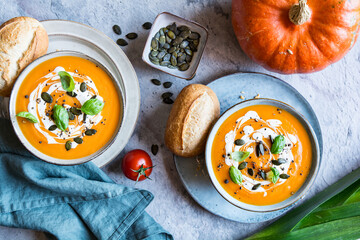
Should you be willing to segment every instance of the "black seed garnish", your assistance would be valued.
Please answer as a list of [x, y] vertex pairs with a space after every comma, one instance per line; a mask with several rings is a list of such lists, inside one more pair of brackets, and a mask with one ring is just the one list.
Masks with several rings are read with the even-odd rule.
[[127, 46], [128, 44], [128, 42], [124, 39], [120, 38], [115, 42], [120, 46]]
[[173, 96], [173, 93], [170, 92], [166, 92], [162, 94], [161, 97], [164, 98], [169, 98]]
[[120, 26], [116, 25], [114, 25], [113, 28], [114, 33], [118, 34], [116, 35], [121, 35], [122, 32]]
[[27, 95], [25, 95], [26, 100], [28, 98], [30, 97]]
[[234, 144], [238, 146], [241, 146], [245, 144], [245, 141], [242, 139], [239, 139], [235, 140]]
[[254, 172], [252, 168], [248, 168], [248, 174], [251, 176], [253, 176]]
[[53, 101], [53, 97], [52, 99], [51, 95], [46, 92], [42, 92], [41, 95], [41, 97], [44, 101], [48, 103], [52, 103]]
[[261, 185], [261, 183], [259, 183], [255, 185], [252, 187], [252, 190], [257, 190]]
[[70, 110], [70, 112], [74, 114], [75, 115], [80, 115], [82, 113], [81, 110], [75, 107], [71, 107]]
[[143, 28], [147, 30], [151, 29], [152, 25], [153, 24], [149, 22], [145, 22], [142, 26]]
[[163, 83], [164, 88], [170, 88], [172, 86], [172, 82], [167, 82]]
[[67, 92], [65, 93], [71, 97], [75, 97], [78, 95], [74, 92]]
[[49, 127], [48, 129], [49, 131], [53, 131], [58, 128], [57, 127], [56, 125], [55, 125], [53, 125]]
[[79, 137], [75, 137], [77, 138], [74, 138], [74, 142], [76, 142], [78, 144], [82, 144], [83, 143], [83, 139]]
[[158, 153], [159, 148], [158, 145], [154, 144], [151, 146], [151, 151], [154, 156]]
[[87, 84], [84, 82], [83, 81], [80, 85], [80, 90], [81, 92], [85, 92], [87, 89]]
[[129, 33], [125, 36], [129, 39], [132, 40], [132, 39], [136, 39], [138, 36], [136, 33], [132, 32], [133, 33]]
[[245, 169], [247, 165], [247, 162], [243, 162], [239, 165], [238, 169], [241, 170]]
[[164, 98], [163, 101], [164, 103], [168, 104], [172, 104], [175, 102], [170, 98]]
[[94, 95], [89, 99], [95, 99], [97, 96], [98, 95]]
[[68, 151], [71, 149], [72, 145], [71, 141], [67, 141], [65, 145], [65, 149]]
[[161, 81], [157, 79], [151, 79], [151, 82], [155, 85], [160, 86], [161, 85]]
[[288, 179], [290, 176], [287, 174], [281, 174], [278, 176], [282, 179]]
[[225, 179], [224, 183], [227, 184], [229, 183], [229, 180], [227, 179]]
[[90, 136], [94, 135], [97, 131], [94, 129], [89, 129], [85, 131], [85, 135]]

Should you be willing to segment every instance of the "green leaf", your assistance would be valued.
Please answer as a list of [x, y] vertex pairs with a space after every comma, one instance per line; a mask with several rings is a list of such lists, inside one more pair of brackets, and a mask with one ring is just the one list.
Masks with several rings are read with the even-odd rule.
[[60, 130], [65, 131], [68, 127], [69, 121], [69, 117], [68, 113], [66, 109], [59, 105], [55, 105], [53, 108], [53, 112], [54, 120], [56, 125]]
[[237, 167], [231, 166], [229, 170], [229, 174], [232, 181], [237, 184], [241, 184], [242, 182], [242, 176], [241, 171], [236, 168]]
[[65, 71], [59, 71], [58, 74], [60, 78], [61, 84], [63, 89], [68, 92], [72, 92], [75, 88], [75, 85], [73, 77], [67, 72]]
[[38, 123], [38, 121], [34, 115], [28, 112], [25, 111], [18, 113], [16, 116], [20, 117], [25, 118], [29, 121], [33, 123]]
[[232, 152], [230, 156], [231, 156], [231, 160], [232, 159], [235, 161], [240, 162], [244, 161], [248, 156], [249, 158], [250, 152], [238, 151], [234, 151], [236, 152]]
[[271, 153], [275, 154], [279, 154], [283, 149], [285, 146], [285, 137], [282, 135], [278, 135], [274, 140], [271, 147]]
[[100, 113], [104, 106], [104, 103], [101, 101], [97, 99], [89, 99], [82, 105], [81, 110], [84, 113], [88, 115], [95, 115], [99, 113]]
[[274, 184], [278, 181], [280, 173], [279, 173], [278, 169], [274, 168], [275, 167], [270, 167], [271, 171], [270, 170], [267, 174], [267, 179], [271, 180]]

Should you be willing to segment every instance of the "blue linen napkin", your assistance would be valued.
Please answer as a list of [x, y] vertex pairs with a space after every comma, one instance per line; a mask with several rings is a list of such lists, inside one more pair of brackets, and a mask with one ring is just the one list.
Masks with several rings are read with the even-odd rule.
[[0, 119], [0, 225], [11, 227], [25, 228], [43, 231], [51, 239], [124, 239], [173, 240], [172, 236], [150, 217], [144, 210], [153, 199], [153, 195], [148, 191], [131, 188], [116, 184], [102, 171], [92, 163], [88, 163], [75, 166], [59, 166], [46, 163], [36, 158], [27, 151], [16, 137], [10, 122], [4, 119]]

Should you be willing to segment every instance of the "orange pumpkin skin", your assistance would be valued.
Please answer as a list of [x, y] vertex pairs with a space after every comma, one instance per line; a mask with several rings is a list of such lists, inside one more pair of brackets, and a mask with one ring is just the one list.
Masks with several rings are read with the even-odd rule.
[[290, 21], [289, 14], [289, 10], [294, 4], [298, 4], [298, 0], [232, 0], [232, 24], [239, 43], [244, 52], [252, 59], [266, 69], [284, 74], [303, 73], [316, 72], [341, 59], [351, 48], [356, 42], [360, 27], [360, 0], [308, 0], [307, 4], [310, 9], [311, 15], [309, 19], [302, 25], [296, 25]]

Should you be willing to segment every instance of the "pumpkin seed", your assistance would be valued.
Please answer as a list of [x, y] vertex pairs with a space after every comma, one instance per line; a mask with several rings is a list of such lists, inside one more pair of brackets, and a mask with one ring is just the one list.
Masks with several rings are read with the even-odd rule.
[[280, 174], [279, 177], [283, 179], [288, 179], [290, 176], [287, 174]]
[[257, 190], [261, 185], [261, 183], [257, 183], [259, 184], [255, 184], [252, 188], [252, 190]]
[[162, 27], [159, 31], [160, 35], [160, 37], [165, 35], [163, 28]]
[[165, 38], [166, 36], [166, 41], [169, 45], [172, 41], [172, 39], [166, 35]]
[[151, 29], [152, 25], [153, 24], [149, 22], [145, 22], [142, 26], [145, 30], [147, 30]]
[[41, 95], [41, 97], [44, 101], [48, 103], [52, 103], [53, 101], [53, 97], [52, 99], [51, 95], [46, 92], [42, 92]]
[[155, 35], [155, 39], [159, 40], [160, 36], [161, 36], [159, 32], [158, 31]]
[[154, 156], [158, 153], [159, 148], [158, 145], [154, 144], [151, 146], [151, 151]]
[[200, 34], [196, 32], [191, 32], [190, 36], [189, 34], [189, 39], [196, 40], [200, 38]]
[[189, 42], [188, 41], [185, 41], [181, 42], [180, 46], [179, 44], [180, 48], [186, 48], [189, 44]]
[[156, 57], [159, 53], [158, 51], [154, 50], [153, 49], [150, 53], [150, 54], [152, 57]]
[[190, 56], [194, 55], [192, 54], [194, 53], [190, 50], [192, 49], [186, 48], [185, 49], [185, 53]]
[[187, 63], [190, 63], [192, 60], [192, 56], [188, 55], [186, 55], [186, 59], [185, 59]]
[[159, 60], [150, 59], [151, 62], [156, 65], [159, 65]]
[[94, 95], [89, 99], [95, 99], [97, 96], [98, 95]]
[[155, 38], [153, 38], [151, 42], [151, 46], [152, 50], [158, 50], [158, 45], [159, 47], [158, 43], [158, 40]]
[[57, 129], [57, 126], [55, 125], [51, 125], [48, 129], [49, 131], [53, 131]]
[[80, 90], [81, 92], [85, 92], [87, 89], [87, 84], [84, 82], [83, 81], [80, 85]]
[[163, 83], [164, 88], [170, 88], [172, 86], [172, 82], [167, 82]]
[[166, 66], [170, 65], [170, 62], [168, 61], [162, 61], [161, 63], [160, 61], [160, 66]]
[[176, 58], [177, 55], [175, 51], [172, 55], [170, 60], [171, 64], [171, 65], [176, 66], [177, 64], [177, 56]]
[[178, 29], [177, 28], [175, 21], [173, 24], [167, 26], [166, 28], [174, 32]]
[[82, 111], [81, 113], [81, 110], [75, 107], [71, 107], [70, 110], [71, 113], [75, 115], [81, 115]]
[[252, 168], [248, 168], [248, 174], [251, 176], [253, 176], [254, 172]]
[[72, 143], [70, 140], [66, 142], [65, 144], [65, 148], [68, 152], [72, 147]]
[[89, 129], [85, 131], [85, 135], [90, 136], [94, 135], [97, 131], [94, 129]]
[[82, 144], [83, 143], [83, 139], [79, 137], [77, 137], [73, 139], [75, 143], [76, 142], [78, 144]]
[[74, 120], [75, 119], [75, 115], [70, 111], [68, 111], [69, 119], [70, 120]]
[[182, 31], [179, 36], [183, 38], [184, 39], [188, 38], [190, 36], [191, 32], [190, 30], [184, 30], [186, 31]]
[[163, 57], [163, 61], [170, 61], [171, 55], [172, 54], [167, 53], [169, 54], [167, 54]]
[[240, 146], [241, 146], [245, 144], [245, 140], [241, 139], [236, 139], [234, 142], [235, 145]]
[[177, 28], [179, 31], [184, 31], [191, 30], [186, 26], [182, 25]]
[[86, 123], [87, 114], [84, 113], [83, 116], [83, 123]]
[[129, 33], [125, 36], [129, 39], [132, 40], [137, 38], [138, 36], [136, 33], [132, 32], [133, 33]]
[[173, 93], [170, 92], [166, 92], [162, 94], [161, 97], [164, 98], [169, 98], [173, 96]]
[[186, 54], [184, 54], [180, 52], [178, 55], [178, 60], [177, 58], [178, 64], [179, 65], [180, 65], [185, 62], [186, 58]]
[[170, 30], [170, 31], [167, 32], [167, 36], [172, 39], [175, 39], [176, 37], [176, 36], [174, 32]]
[[165, 49], [170, 49], [170, 47], [171, 47], [169, 43], [165, 43], [163, 47]]
[[157, 57], [159, 60], [163, 58], [167, 53], [165, 51], [161, 51], [157, 56]]
[[75, 97], [78, 95], [74, 92], [67, 92], [65, 93], [71, 97]]
[[261, 141], [257, 144], [256, 149], [256, 153], [258, 158], [259, 157], [263, 155], [264, 155], [264, 147], [262, 142]]
[[155, 85], [160, 86], [161, 85], [161, 81], [157, 79], [151, 79], [151, 82]]
[[186, 71], [189, 67], [190, 65], [188, 63], [184, 63], [180, 65], [179, 68], [180, 71]]
[[120, 26], [116, 25], [114, 25], [113, 28], [114, 33], [118, 34], [116, 35], [121, 35], [122, 32]]
[[188, 45], [190, 49], [194, 52], [198, 51], [197, 50], [197, 48], [193, 42], [189, 42], [189, 45]]
[[161, 36], [159, 39], [160, 48], [161, 47], [163, 47], [165, 45], [166, 41], [166, 40], [165, 36]]
[[177, 69], [179, 67], [176, 66], [170, 65], [166, 66], [170, 69]]
[[120, 46], [127, 46], [128, 44], [128, 43], [125, 39], [121, 38], [120, 38], [115, 42]]
[[274, 160], [270, 161], [273, 162], [271, 163], [278, 166], [287, 162], [286, 161], [284, 158], [280, 158], [278, 160]]
[[199, 44], [199, 40], [193, 40], [192, 42], [195, 46], [196, 48]]
[[260, 177], [264, 180], [266, 180], [266, 173], [264, 171], [260, 170], [259, 173]]
[[248, 163], [244, 161], [242, 162], [241, 162], [238, 168], [240, 170], [242, 170], [246, 168], [247, 164]]
[[168, 104], [172, 104], [175, 102], [170, 98], [164, 98], [163, 101], [164, 103]]
[[176, 37], [176, 38], [173, 42], [172, 40], [172, 45], [175, 46], [176, 46], [182, 43], [184, 39], [181, 37]]

